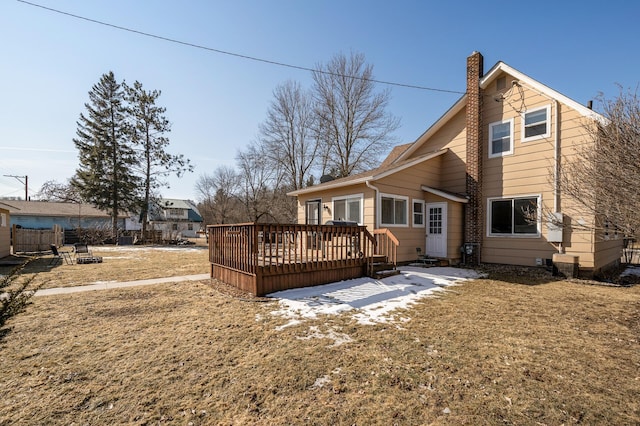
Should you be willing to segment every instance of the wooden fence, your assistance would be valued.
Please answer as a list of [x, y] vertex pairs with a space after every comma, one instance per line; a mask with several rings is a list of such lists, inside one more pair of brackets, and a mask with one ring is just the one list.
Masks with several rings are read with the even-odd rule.
[[[281, 290], [323, 284], [372, 274], [375, 255], [380, 256], [377, 240], [385, 238], [385, 246], [393, 245], [393, 239], [397, 242], [390, 232], [380, 231], [375, 237], [363, 226], [308, 225], [259, 224], [250, 223], [246, 224], [222, 225], [207, 226], [212, 277], [259, 296]], [[386, 261], [395, 262], [395, 246], [389, 256], [382, 254]]]
[[34, 252], [38, 252], [49, 251], [51, 245], [61, 246], [63, 244], [64, 230], [58, 225], [54, 225], [51, 230], [41, 230], [20, 228], [13, 224], [12, 231], [13, 253]]

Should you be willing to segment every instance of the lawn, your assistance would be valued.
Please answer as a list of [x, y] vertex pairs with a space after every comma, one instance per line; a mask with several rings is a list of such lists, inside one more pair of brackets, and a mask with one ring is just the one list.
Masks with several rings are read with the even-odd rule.
[[503, 274], [450, 287], [405, 307], [395, 321], [361, 324], [355, 311], [301, 318], [296, 324], [280, 314], [284, 306], [276, 300], [237, 297], [222, 284], [203, 281], [34, 298], [34, 304], [11, 322], [13, 330], [0, 345], [0, 424], [216, 424], [239, 425], [306, 424], [329, 425], [516, 424], [520, 425], [599, 424], [640, 424], [640, 287], [609, 287], [537, 278], [529, 286], [521, 275], [513, 284]]
[[[37, 258], [25, 268], [24, 273], [28, 275], [36, 275], [33, 285], [42, 285], [42, 288], [78, 286], [100, 282], [125, 281], [209, 273], [208, 254], [207, 248], [201, 244], [189, 246], [90, 246], [90, 250], [94, 256], [102, 257], [103, 263], [75, 264], [70, 265], [63, 261], [52, 261], [52, 256], [48, 255]], [[0, 274], [7, 274], [11, 267], [0, 267]]]

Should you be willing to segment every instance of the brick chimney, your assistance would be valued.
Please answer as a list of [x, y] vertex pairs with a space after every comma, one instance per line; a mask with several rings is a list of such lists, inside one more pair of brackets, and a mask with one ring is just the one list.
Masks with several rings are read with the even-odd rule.
[[480, 253], [484, 226], [482, 198], [482, 171], [483, 149], [482, 114], [483, 95], [478, 82], [483, 75], [483, 56], [478, 52], [473, 52], [467, 59], [467, 79], [466, 132], [466, 191], [469, 201], [465, 207], [465, 252], [464, 257], [465, 263], [473, 265], [480, 263]]

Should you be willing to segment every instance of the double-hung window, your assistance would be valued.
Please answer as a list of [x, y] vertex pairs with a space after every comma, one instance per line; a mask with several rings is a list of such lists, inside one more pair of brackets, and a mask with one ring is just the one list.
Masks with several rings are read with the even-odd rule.
[[525, 142], [551, 136], [550, 135], [550, 106], [544, 106], [546, 107], [538, 108], [533, 110], [527, 111], [522, 114], [522, 141]]
[[333, 203], [333, 220], [350, 221], [356, 222], [359, 224], [363, 224], [362, 215], [363, 197], [360, 193], [359, 195], [351, 195], [343, 197], [337, 197], [332, 199]]
[[413, 227], [425, 227], [424, 215], [424, 211], [425, 205], [424, 201], [420, 200], [413, 200]]
[[513, 118], [505, 121], [491, 123], [489, 126], [489, 156], [490, 158], [513, 154]]
[[381, 195], [381, 225], [395, 225], [408, 226], [408, 197], [403, 197], [391, 195]]
[[488, 200], [488, 234], [491, 236], [539, 236], [540, 232], [539, 196], [524, 196], [526, 197], [504, 198], [493, 198]]

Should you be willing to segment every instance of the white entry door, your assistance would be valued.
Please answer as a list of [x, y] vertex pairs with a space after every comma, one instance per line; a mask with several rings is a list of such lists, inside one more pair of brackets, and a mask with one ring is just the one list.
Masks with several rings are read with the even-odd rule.
[[443, 258], [447, 257], [447, 203], [427, 203], [426, 206], [427, 219], [426, 228], [426, 255], [434, 257], [439, 257]]

